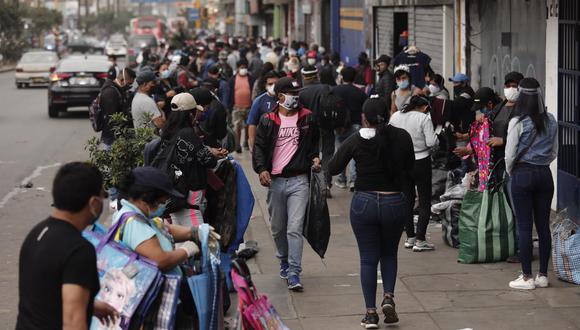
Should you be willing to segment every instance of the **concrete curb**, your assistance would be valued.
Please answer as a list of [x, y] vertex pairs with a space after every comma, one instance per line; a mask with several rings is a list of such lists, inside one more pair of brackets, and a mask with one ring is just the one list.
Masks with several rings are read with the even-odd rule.
[[14, 71], [16, 67], [16, 65], [7, 65], [9, 66], [4, 66], [0, 67], [0, 73], [11, 72], [9, 71]]

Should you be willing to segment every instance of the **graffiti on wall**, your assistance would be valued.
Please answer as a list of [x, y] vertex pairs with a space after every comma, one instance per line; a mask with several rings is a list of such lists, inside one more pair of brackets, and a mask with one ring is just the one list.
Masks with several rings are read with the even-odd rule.
[[487, 86], [491, 87], [497, 91], [503, 90], [504, 78], [507, 73], [514, 71], [522, 73], [526, 77], [532, 77], [538, 79], [535, 67], [533, 63], [522, 63], [517, 55], [503, 54], [502, 51], [502, 47], [497, 47], [497, 51], [491, 57], [488, 68]]

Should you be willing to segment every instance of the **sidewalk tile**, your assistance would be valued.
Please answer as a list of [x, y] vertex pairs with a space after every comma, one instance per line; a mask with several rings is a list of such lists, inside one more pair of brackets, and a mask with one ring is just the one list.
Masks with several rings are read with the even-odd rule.
[[578, 311], [580, 314], [580, 287], [573, 288], [551, 288], [545, 289], [539, 288], [534, 290], [534, 294], [542, 298], [547, 302], [549, 306], [554, 307], [578, 307]]
[[419, 300], [424, 307], [426, 311], [453, 311], [475, 309], [481, 309], [503, 307], [520, 306], [524, 304], [527, 306], [544, 306], [546, 302], [535, 296], [532, 292], [522, 291], [512, 291], [508, 290], [502, 291], [460, 291], [438, 292], [414, 292], [415, 297]]

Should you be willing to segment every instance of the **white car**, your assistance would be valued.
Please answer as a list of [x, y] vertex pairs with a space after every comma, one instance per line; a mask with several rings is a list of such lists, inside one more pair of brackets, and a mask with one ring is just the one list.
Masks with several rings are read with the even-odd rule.
[[106, 43], [105, 50], [105, 54], [108, 56], [126, 56], [127, 54], [127, 43], [124, 39], [120, 38], [112, 38]]
[[50, 82], [50, 75], [58, 63], [58, 56], [55, 52], [47, 51], [31, 51], [23, 54], [23, 55], [16, 67], [15, 78], [15, 83], [18, 88], [28, 87], [28, 86], [41, 84], [46, 85]]

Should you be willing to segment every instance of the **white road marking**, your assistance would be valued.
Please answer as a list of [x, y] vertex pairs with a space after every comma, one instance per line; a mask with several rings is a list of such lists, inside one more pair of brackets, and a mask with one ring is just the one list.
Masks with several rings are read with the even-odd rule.
[[[28, 176], [22, 180], [20, 185], [24, 185], [29, 182], [33, 179], [40, 176], [44, 170], [60, 166], [60, 163], [57, 163], [43, 166], [39, 166]], [[4, 196], [0, 202], [0, 210], [8, 203], [8, 201], [18, 194], [26, 191], [26, 189], [16, 187]]]

